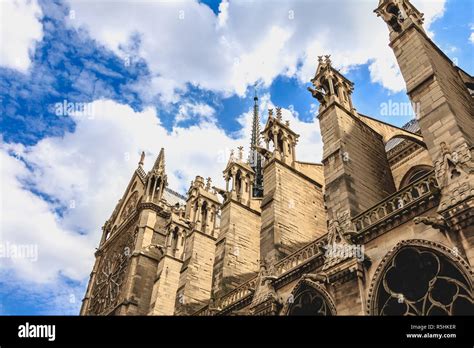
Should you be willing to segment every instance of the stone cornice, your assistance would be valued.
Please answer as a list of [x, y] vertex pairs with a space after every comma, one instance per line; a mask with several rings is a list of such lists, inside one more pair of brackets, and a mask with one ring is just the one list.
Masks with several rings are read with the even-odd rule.
[[262, 214], [259, 211], [255, 210], [248, 206], [247, 206], [240, 202], [232, 198], [228, 198], [230, 199], [225, 200], [221, 207], [221, 211], [223, 210], [225, 206], [231, 203], [231, 202], [236, 204], [244, 209], [245, 209], [259, 216]]
[[458, 203], [453, 207], [437, 212], [447, 221], [449, 226], [452, 226], [455, 230], [459, 230], [474, 225], [474, 200], [472, 196]]
[[[313, 179], [309, 177], [303, 173], [294, 168], [278, 159], [273, 157], [273, 158], [266, 162], [264, 166], [264, 171], [267, 166], [268, 166], [272, 164], [273, 162], [277, 163], [293, 172], [295, 174], [310, 182], [312, 184], [322, 189], [323, 186], [319, 183]], [[263, 200], [262, 203], [263, 205]]]
[[388, 152], [387, 156], [389, 161], [390, 166], [394, 169], [399, 167], [418, 154], [425, 150], [417, 144], [413, 142], [408, 141], [404, 141], [399, 144]]
[[151, 210], [155, 212], [161, 217], [165, 218], [169, 218], [171, 216], [171, 212], [165, 211], [163, 207], [155, 203], [151, 202], [142, 202], [137, 206], [137, 210], [140, 212], [146, 209]]

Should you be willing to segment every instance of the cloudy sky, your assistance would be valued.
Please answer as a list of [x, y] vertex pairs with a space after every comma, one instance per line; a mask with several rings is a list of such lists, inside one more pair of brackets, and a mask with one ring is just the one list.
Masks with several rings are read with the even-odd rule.
[[[100, 237], [100, 227], [112, 212], [138, 162], [141, 151], [146, 151], [145, 169], [149, 169], [160, 148], [164, 146], [170, 187], [183, 193], [195, 175], [210, 176], [216, 184], [222, 183], [222, 172], [230, 150], [240, 145], [248, 147], [254, 86], [258, 89], [262, 122], [266, 121], [268, 107], [281, 106], [293, 129], [302, 136], [296, 154], [299, 160], [321, 162], [322, 145], [316, 114], [318, 105], [305, 89], [314, 74], [318, 55], [331, 54], [334, 64], [355, 83], [354, 103], [359, 112], [400, 126], [412, 119], [411, 115], [388, 115], [381, 112], [383, 103], [407, 103], [403, 82], [388, 43], [388, 31], [384, 23], [372, 12], [379, 0], [357, 0], [177, 1], [46, 1], [0, 0], [0, 96], [1, 100], [0, 139], [0, 314], [77, 314], [93, 262], [93, 253]], [[425, 25], [434, 41], [461, 67], [472, 74], [474, 70], [474, 23], [472, 2], [468, 0], [412, 0], [425, 15]], [[19, 244], [33, 251], [28, 257], [14, 257], [6, 252]], [[86, 108], [74, 111], [61, 107], [67, 104]]]

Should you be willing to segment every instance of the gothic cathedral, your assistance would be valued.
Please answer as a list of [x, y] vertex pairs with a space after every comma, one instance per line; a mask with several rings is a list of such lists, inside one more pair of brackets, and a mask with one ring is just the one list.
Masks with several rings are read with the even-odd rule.
[[242, 148], [231, 155], [223, 172], [226, 185], [222, 188], [214, 187], [210, 180], [196, 175], [185, 197], [168, 188], [163, 148], [148, 174], [143, 169], [144, 155], [110, 218], [106, 221], [81, 311], [82, 315], [449, 315], [474, 314], [473, 280], [474, 250], [474, 164], [473, 160], [474, 114], [474, 78], [458, 67], [430, 40], [423, 27], [423, 15], [407, 0], [381, 0], [375, 12], [388, 26], [390, 43], [405, 81], [408, 96], [417, 110], [417, 120], [399, 128], [357, 112], [351, 98], [354, 84], [333, 67], [329, 56], [320, 57], [310, 92], [319, 104], [318, 116], [323, 142], [322, 164], [298, 161], [298, 136], [283, 118], [280, 109], [269, 110], [266, 125], [261, 130], [256, 96], [249, 158], [244, 158]]

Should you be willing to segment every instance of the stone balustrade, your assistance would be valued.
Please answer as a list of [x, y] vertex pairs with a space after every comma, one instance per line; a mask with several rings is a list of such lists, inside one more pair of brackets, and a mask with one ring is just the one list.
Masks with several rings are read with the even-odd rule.
[[396, 217], [398, 214], [411, 205], [439, 191], [435, 175], [433, 170], [419, 179], [391, 195], [376, 205], [352, 219], [357, 232], [367, 229], [384, 220], [390, 217]]
[[275, 276], [279, 276], [290, 270], [295, 268], [306, 261], [314, 256], [319, 255], [321, 251], [320, 246], [322, 242], [322, 238], [319, 238], [305, 246], [282, 260], [275, 265]]
[[[226, 294], [216, 301], [216, 308], [215, 310], [219, 311], [224, 309], [234, 304], [252, 294], [255, 290], [256, 286], [257, 276], [253, 277], [235, 289]], [[207, 316], [213, 314], [213, 309], [206, 305], [206, 306], [197, 311], [194, 315], [201, 316]]]

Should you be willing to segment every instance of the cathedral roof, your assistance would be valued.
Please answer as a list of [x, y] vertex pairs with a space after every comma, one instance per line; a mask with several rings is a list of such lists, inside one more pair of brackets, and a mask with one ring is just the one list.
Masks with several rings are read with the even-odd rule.
[[[412, 133], [419, 134], [420, 132], [420, 128], [418, 123], [416, 119], [412, 119], [414, 120], [411, 120], [403, 126], [401, 127], [404, 129]], [[390, 151], [391, 150], [404, 141], [406, 140], [402, 138], [395, 138], [388, 141], [385, 147], [386, 152]]]
[[181, 205], [185, 205], [186, 203], [186, 197], [173, 190], [168, 188], [164, 188], [163, 197], [169, 205], [173, 206], [177, 204]]

